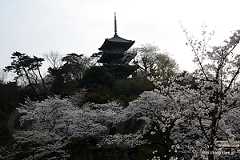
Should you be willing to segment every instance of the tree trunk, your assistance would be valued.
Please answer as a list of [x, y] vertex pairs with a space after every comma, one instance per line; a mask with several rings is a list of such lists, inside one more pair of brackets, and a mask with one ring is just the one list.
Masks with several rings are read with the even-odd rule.
[[215, 141], [217, 129], [217, 116], [216, 118], [217, 108], [212, 117], [211, 131], [210, 134], [210, 138], [208, 152], [209, 152], [208, 159], [208, 160], [212, 160], [216, 159], [214, 157], [215, 145]]
[[31, 88], [34, 94], [35, 92], [36, 96], [38, 95], [32, 83], [31, 84], [31, 80], [25, 68], [23, 68], [24, 71], [28, 80], [29, 84], [29, 85]]
[[208, 151], [209, 152], [208, 155], [208, 160], [214, 160], [214, 146], [210, 145]]
[[46, 90], [47, 89], [45, 83], [45, 82], [41, 74], [39, 67], [37, 67], [38, 72], [42, 82], [43, 88]]

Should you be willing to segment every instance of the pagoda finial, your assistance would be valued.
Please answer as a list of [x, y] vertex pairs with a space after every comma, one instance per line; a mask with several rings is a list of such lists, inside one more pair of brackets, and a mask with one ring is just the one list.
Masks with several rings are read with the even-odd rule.
[[116, 16], [116, 12], [114, 12], [114, 34], [116, 37], [117, 33], [117, 23]]

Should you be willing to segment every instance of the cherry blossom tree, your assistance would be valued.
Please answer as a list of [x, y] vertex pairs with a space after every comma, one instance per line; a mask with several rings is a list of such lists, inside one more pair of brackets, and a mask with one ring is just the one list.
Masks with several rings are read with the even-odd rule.
[[229, 39], [224, 41], [222, 45], [213, 47], [209, 46], [209, 41], [212, 34], [203, 29], [202, 33], [203, 39], [199, 40], [194, 39], [185, 29], [184, 31], [186, 34], [187, 39], [187, 43], [190, 47], [195, 57], [195, 62], [198, 64], [199, 68], [194, 72], [194, 76], [198, 85], [197, 89], [189, 91], [185, 91], [185, 94], [189, 94], [192, 102], [192, 106], [193, 114], [196, 119], [198, 123], [199, 129], [201, 130], [204, 140], [202, 142], [202, 146], [205, 146], [208, 153], [208, 160], [214, 160], [215, 156], [214, 151], [216, 151], [216, 141], [219, 135], [219, 132], [223, 132], [228, 135], [227, 131], [222, 129], [220, 123], [225, 113], [229, 112], [233, 109], [237, 107], [239, 103], [238, 78], [240, 70], [240, 54], [236, 52], [237, 45], [239, 44], [240, 36], [240, 30], [235, 31]]
[[[121, 131], [121, 128], [114, 132], [112, 130], [120, 125], [122, 125], [134, 116], [134, 114], [129, 112], [115, 102], [111, 102], [106, 104], [102, 104], [86, 103], [80, 108], [72, 103], [70, 98], [50, 97], [42, 101], [35, 101], [27, 100], [25, 104], [21, 105], [18, 109], [21, 116], [20, 121], [21, 131], [16, 133], [14, 136], [16, 141], [20, 146], [24, 144], [21, 138], [34, 137], [38, 137], [40, 138], [29, 140], [32, 143], [36, 144], [36, 148], [30, 151], [35, 153], [34, 157], [41, 156], [51, 156], [52, 152], [42, 152], [44, 149], [46, 143], [54, 144], [50, 147], [54, 152], [54, 148], [61, 153], [65, 151], [64, 155], [60, 154], [59, 157], [68, 156], [70, 155], [66, 151], [66, 147], [80, 140], [88, 139], [90, 137], [95, 138], [98, 147], [103, 147], [107, 145], [122, 146], [133, 148], [144, 143], [142, 136], [143, 131], [141, 129], [130, 132]], [[9, 152], [12, 157], [16, 156], [15, 152], [24, 152], [24, 150], [20, 150], [16, 148]], [[42, 144], [41, 138], [44, 138], [48, 142]], [[42, 151], [37, 151], [40, 150], [42, 146]]]
[[[55, 139], [57, 138], [56, 145], [58, 141], [64, 142], [60, 148], [63, 149], [65, 145], [71, 143], [71, 140], [81, 139], [85, 139], [90, 136], [98, 139], [97, 144], [99, 147], [110, 146], [125, 146], [128, 148], [142, 148], [142, 154], [148, 157], [156, 158], [157, 157], [168, 159], [179, 156], [187, 156], [179, 148], [183, 146], [187, 147], [191, 143], [190, 140], [186, 141], [187, 134], [191, 128], [189, 126], [187, 130], [181, 129], [187, 119], [185, 119], [191, 112], [189, 108], [187, 110], [186, 104], [189, 101], [185, 101], [180, 92], [173, 92], [177, 88], [172, 88], [172, 91], [168, 90], [172, 97], [163, 95], [158, 91], [151, 91], [145, 92], [138, 98], [130, 103], [128, 107], [123, 107], [119, 104], [115, 102], [111, 102], [106, 104], [102, 104], [86, 103], [80, 108], [72, 103], [70, 99], [66, 98], [62, 99], [58, 97], [50, 97], [42, 101], [28, 101], [18, 109], [22, 115], [20, 120], [23, 132], [31, 132], [36, 137], [44, 135], [47, 133]], [[180, 144], [184, 141], [184, 145]], [[133, 125], [128, 124], [133, 122]], [[190, 158], [192, 155], [192, 151], [191, 151]]]

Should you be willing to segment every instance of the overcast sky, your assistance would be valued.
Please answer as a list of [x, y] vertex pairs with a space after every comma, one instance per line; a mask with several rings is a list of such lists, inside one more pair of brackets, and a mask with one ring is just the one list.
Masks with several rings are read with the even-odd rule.
[[62, 54], [72, 53], [72, 52], [85, 54], [89, 56], [93, 53], [98, 51], [105, 38], [109, 38], [113, 36], [113, 13], [117, 11], [118, 30], [118, 34], [124, 38], [137, 41], [133, 46], [137, 46], [148, 43], [159, 46], [159, 48], [169, 52], [170, 56], [174, 58], [182, 69], [191, 71], [193, 67], [192, 58], [192, 54], [189, 49], [185, 45], [186, 40], [180, 26], [180, 22], [193, 34], [199, 32], [202, 24], [208, 25], [210, 29], [215, 29], [217, 38], [223, 38], [230, 32], [236, 29], [240, 29], [240, 1], [236, 0], [168, 0], [100, 0], [0, 0], [0, 52], [1, 56], [0, 61], [0, 67], [10, 64], [10, 56], [12, 52], [17, 51], [24, 52], [33, 55], [42, 55], [53, 51], [57, 51]]

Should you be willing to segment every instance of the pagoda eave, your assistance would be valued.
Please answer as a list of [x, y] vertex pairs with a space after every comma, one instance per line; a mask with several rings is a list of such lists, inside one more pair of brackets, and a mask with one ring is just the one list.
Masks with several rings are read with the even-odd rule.
[[127, 50], [136, 42], [134, 41], [129, 40], [129, 42], [125, 43], [127, 42], [114, 42], [110, 41], [107, 39], [106, 39], [103, 44], [103, 45], [98, 49], [102, 51], [107, 50], [111, 50], [112, 48], [113, 47], [117, 47], [125, 49], [123, 50]]

